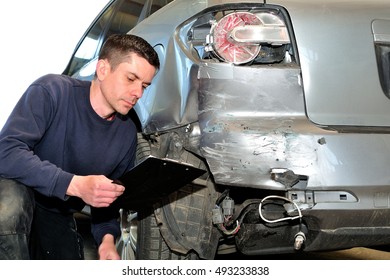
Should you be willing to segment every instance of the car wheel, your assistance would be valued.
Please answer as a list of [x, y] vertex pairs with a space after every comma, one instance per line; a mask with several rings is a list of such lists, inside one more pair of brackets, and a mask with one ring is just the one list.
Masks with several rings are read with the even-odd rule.
[[[146, 260], [192, 260], [199, 259], [195, 253], [182, 254], [171, 251], [162, 237], [154, 214], [147, 214], [148, 212], [141, 214], [121, 209], [120, 211], [121, 217], [121, 223], [122, 233], [120, 238], [117, 242], [117, 248], [122, 260], [133, 260], [137, 259]], [[139, 215], [145, 215], [143, 217]]]
[[118, 253], [119, 253], [122, 260], [135, 260], [136, 258], [135, 254], [137, 245], [137, 229], [138, 225], [137, 218], [137, 213], [132, 211], [128, 211], [120, 208], [120, 217], [121, 235], [119, 239], [116, 244]]

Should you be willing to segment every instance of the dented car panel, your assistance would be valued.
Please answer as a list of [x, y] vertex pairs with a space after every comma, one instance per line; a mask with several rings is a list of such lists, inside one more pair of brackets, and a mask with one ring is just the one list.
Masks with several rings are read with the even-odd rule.
[[208, 162], [211, 170], [217, 183], [241, 186], [247, 186], [274, 189], [285, 189], [284, 185], [271, 180], [271, 169], [282, 168], [293, 170], [298, 174], [306, 175], [313, 174], [318, 167], [317, 159], [318, 139], [322, 137], [313, 134], [323, 132], [307, 120], [304, 110], [303, 95], [302, 89], [299, 83], [299, 69], [265, 67], [255, 69], [247, 67], [234, 68], [228, 65], [203, 65], [200, 70], [199, 107], [199, 123], [202, 134], [201, 141], [201, 152]]

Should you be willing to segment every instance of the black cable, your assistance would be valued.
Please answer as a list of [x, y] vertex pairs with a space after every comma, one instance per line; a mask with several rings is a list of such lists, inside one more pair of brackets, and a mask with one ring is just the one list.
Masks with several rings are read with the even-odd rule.
[[215, 203], [215, 204], [219, 206], [225, 198], [229, 195], [230, 189], [225, 189], [223, 192], [218, 198]]

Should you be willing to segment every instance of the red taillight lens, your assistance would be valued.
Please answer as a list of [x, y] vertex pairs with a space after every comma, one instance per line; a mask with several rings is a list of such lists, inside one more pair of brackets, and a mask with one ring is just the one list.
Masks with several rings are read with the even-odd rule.
[[233, 12], [223, 17], [212, 25], [206, 46], [206, 50], [212, 52], [223, 61], [235, 64], [241, 64], [249, 62], [253, 60], [258, 56], [262, 44], [277, 46], [285, 45], [290, 43], [289, 35], [284, 21], [278, 16], [272, 13], [263, 11], [258, 13], [242, 12]]
[[226, 61], [236, 64], [240, 64], [248, 62], [254, 59], [258, 54], [261, 48], [259, 44], [247, 43], [239, 43], [232, 40], [231, 33], [233, 29], [237, 27], [241, 27], [249, 25], [260, 25], [261, 23], [260, 19], [255, 15], [251, 13], [245, 12], [238, 12], [227, 15], [220, 20], [213, 28], [211, 32], [213, 39], [213, 44], [212, 44], [214, 52], [221, 58]]

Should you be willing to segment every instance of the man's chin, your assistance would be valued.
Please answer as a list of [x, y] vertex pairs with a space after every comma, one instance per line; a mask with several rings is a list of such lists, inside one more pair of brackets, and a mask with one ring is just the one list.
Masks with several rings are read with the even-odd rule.
[[128, 107], [124, 108], [125, 109], [121, 108], [123, 109], [117, 111], [118, 114], [122, 115], [126, 115], [130, 112], [133, 107], [128, 108]]

